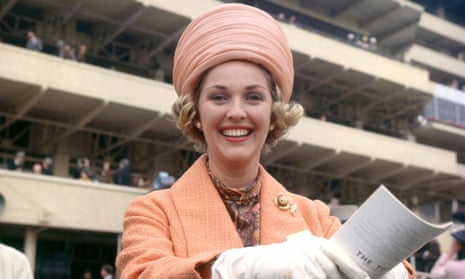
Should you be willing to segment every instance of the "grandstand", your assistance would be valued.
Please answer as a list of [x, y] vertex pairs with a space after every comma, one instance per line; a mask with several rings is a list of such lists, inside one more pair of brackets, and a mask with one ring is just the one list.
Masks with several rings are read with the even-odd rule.
[[[123, 213], [130, 200], [147, 192], [151, 187], [126, 187], [119, 185], [78, 181], [71, 174], [81, 156], [87, 156], [97, 171], [105, 161], [111, 161], [115, 169], [120, 158], [130, 158], [132, 171], [151, 181], [162, 171], [178, 178], [199, 155], [176, 128], [171, 115], [171, 106], [176, 97], [171, 82], [172, 57], [177, 40], [191, 19], [221, 2], [212, 0], [184, 0], [168, 1], [146, 0], [96, 0], [2, 0], [0, 6], [0, 167], [0, 241], [25, 251], [34, 268], [36, 278], [80, 278], [85, 267], [97, 272], [102, 263], [112, 263], [119, 248]], [[293, 99], [305, 106], [306, 116], [262, 161], [265, 167], [290, 190], [328, 202], [336, 198], [340, 204], [359, 204], [380, 184], [385, 184], [407, 205], [433, 221], [449, 220], [451, 211], [465, 203], [465, 23], [461, 17], [448, 17], [448, 7], [431, 7], [428, 1], [385, 0], [307, 0], [243, 1], [259, 7], [279, 19], [293, 50], [296, 75]], [[42, 176], [5, 170], [7, 164], [18, 150], [25, 150], [27, 167], [47, 156], [54, 159], [54, 176]], [[60, 58], [57, 43], [60, 39], [75, 47], [84, 44], [88, 46], [86, 63]], [[27, 32], [32, 30], [43, 40], [43, 50], [39, 52], [25, 48]], [[375, 38], [372, 45], [364, 39]]]

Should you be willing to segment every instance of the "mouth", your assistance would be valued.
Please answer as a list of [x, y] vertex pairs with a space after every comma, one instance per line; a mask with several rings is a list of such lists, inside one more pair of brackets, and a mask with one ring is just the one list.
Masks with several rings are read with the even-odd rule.
[[247, 129], [225, 129], [221, 131], [221, 134], [228, 137], [243, 137], [248, 135], [251, 134], [252, 131]]

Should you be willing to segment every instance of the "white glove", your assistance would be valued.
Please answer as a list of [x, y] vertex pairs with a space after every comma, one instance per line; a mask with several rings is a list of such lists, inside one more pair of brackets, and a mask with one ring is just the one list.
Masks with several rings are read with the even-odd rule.
[[401, 262], [382, 275], [379, 279], [405, 279], [409, 278], [409, 273], [407, 269], [402, 262]]
[[212, 267], [212, 279], [219, 279], [244, 278], [253, 278], [257, 279], [261, 278], [268, 279], [295, 278], [297, 279], [306, 278], [327, 278], [338, 279], [347, 278], [360, 279], [369, 278], [367, 274], [363, 271], [341, 251], [326, 239], [313, 236], [307, 231], [307, 233], [298, 235], [289, 239], [287, 242], [228, 250], [222, 253]]

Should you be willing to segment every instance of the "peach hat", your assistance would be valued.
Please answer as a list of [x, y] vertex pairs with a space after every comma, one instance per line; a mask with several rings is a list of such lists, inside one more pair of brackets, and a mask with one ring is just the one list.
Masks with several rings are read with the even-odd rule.
[[178, 42], [175, 52], [173, 70], [173, 82], [176, 92], [179, 96], [193, 93], [203, 73], [207, 70], [215, 66], [228, 61], [237, 60], [249, 61], [261, 65], [270, 72], [280, 90], [284, 100], [288, 102], [292, 93], [294, 77], [293, 59], [290, 47], [283, 31], [277, 22], [267, 13], [254, 7], [242, 4], [232, 3], [217, 6], [193, 20], [186, 28]]

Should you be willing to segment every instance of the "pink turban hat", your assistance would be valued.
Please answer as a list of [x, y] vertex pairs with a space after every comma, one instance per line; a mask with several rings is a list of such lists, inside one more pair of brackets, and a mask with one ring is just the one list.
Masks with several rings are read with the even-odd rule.
[[294, 75], [293, 60], [291, 51], [284, 33], [280, 26], [270, 15], [263, 11], [253, 7], [241, 4], [223, 4], [216, 7], [195, 19], [187, 26], [178, 42], [174, 56], [173, 75], [173, 81], [175, 89], [178, 95], [193, 94], [203, 73], [213, 67], [228, 61], [237, 60], [249, 61], [261, 65], [270, 72], [280, 90], [284, 100], [288, 102], [292, 94]]

